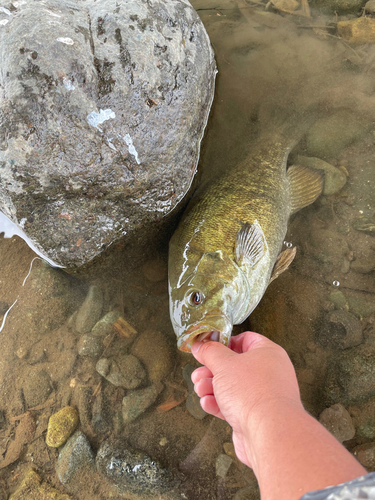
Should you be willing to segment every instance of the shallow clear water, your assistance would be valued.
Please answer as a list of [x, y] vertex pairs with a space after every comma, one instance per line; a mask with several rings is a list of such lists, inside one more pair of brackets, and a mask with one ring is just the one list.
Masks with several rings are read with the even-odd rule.
[[[368, 360], [374, 353], [375, 281], [375, 150], [374, 45], [350, 46], [336, 36], [334, 15], [325, 17], [314, 11], [312, 18], [265, 9], [265, 2], [197, 0], [193, 2], [213, 42], [219, 70], [216, 94], [202, 150], [198, 187], [201, 191], [210, 180], [245, 158], [266, 122], [260, 118], [263, 109], [290, 109], [298, 117], [298, 110], [321, 101], [323, 118], [337, 116], [317, 138], [306, 138], [291, 155], [290, 163], [297, 161], [297, 154], [325, 159], [347, 177], [345, 186], [334, 194], [324, 197], [292, 217], [285, 241], [297, 247], [297, 256], [290, 269], [273, 282], [249, 320], [234, 329], [236, 333], [252, 328], [284, 346], [295, 364], [305, 406], [315, 416], [332, 403], [341, 402], [349, 411], [356, 427], [356, 436], [345, 443], [350, 450], [375, 439], [375, 395], [373, 391], [375, 367]], [[71, 491], [62, 486], [55, 472], [58, 451], [44, 444], [48, 418], [67, 403], [79, 409], [81, 427], [95, 452], [105, 438], [122, 438], [129, 447], [143, 451], [177, 474], [183, 469], [184, 479], [165, 498], [214, 499], [258, 499], [256, 481], [251, 471], [233, 456], [230, 428], [209, 416], [197, 419], [186, 410], [189, 387], [182, 373], [186, 364], [197, 365], [191, 355], [178, 352], [169, 318], [167, 284], [167, 244], [177, 221], [169, 218], [164, 227], [145, 241], [117, 245], [88, 269], [71, 277], [36, 260], [29, 278], [23, 283], [35, 255], [20, 238], [0, 239], [0, 303], [2, 315], [18, 299], [8, 315], [1, 334], [0, 377], [0, 409], [4, 418], [0, 425], [0, 455], [6, 458], [21, 416], [30, 409], [37, 426], [34, 437], [19, 447], [19, 459], [0, 471], [0, 500], [15, 491], [31, 465], [48, 483], [80, 500], [118, 498], [98, 477], [90, 478]], [[114, 356], [131, 353], [140, 359], [148, 374], [141, 387], [162, 382], [163, 388], [155, 402], [136, 421], [125, 425], [121, 420], [121, 402], [128, 391], [110, 384], [94, 369], [99, 358]], [[97, 285], [104, 295], [101, 316], [116, 309], [137, 333], [130, 333], [126, 327], [109, 330], [95, 355], [88, 355], [75, 316], [91, 285]], [[233, 459], [224, 478], [217, 475], [215, 467], [222, 454]], [[336, 311], [342, 311], [345, 316], [331, 316]], [[373, 471], [375, 463], [365, 465]]]

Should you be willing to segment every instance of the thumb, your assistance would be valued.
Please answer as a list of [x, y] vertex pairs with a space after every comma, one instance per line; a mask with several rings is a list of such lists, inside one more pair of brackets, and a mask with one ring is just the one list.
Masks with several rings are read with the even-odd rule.
[[227, 359], [236, 355], [233, 351], [219, 342], [210, 341], [208, 342], [194, 342], [191, 348], [191, 351], [196, 360], [202, 364], [208, 367], [213, 374], [221, 368], [223, 364]]

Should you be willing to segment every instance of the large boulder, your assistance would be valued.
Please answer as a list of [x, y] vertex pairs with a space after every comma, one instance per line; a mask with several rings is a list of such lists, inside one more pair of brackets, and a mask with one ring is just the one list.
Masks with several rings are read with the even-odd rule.
[[180, 201], [189, 188], [197, 166], [200, 143], [213, 97], [216, 67], [208, 36], [197, 14], [187, 0], [129, 0], [119, 3], [115, 0], [29, 0], [3, 4], [0, 17], [0, 210], [23, 229], [38, 249], [58, 264], [73, 268], [86, 263], [133, 228], [164, 216]]

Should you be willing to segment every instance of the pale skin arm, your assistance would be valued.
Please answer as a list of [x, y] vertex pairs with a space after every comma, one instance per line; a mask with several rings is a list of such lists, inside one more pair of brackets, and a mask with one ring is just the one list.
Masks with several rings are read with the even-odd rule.
[[206, 412], [226, 420], [233, 428], [233, 442], [239, 459], [253, 469], [258, 481], [263, 500], [299, 500], [304, 493], [345, 482], [367, 473], [357, 460], [316, 420], [305, 411], [301, 402], [297, 380], [293, 366], [286, 352], [280, 347], [261, 335], [251, 332], [246, 332], [232, 339], [228, 348], [216, 342], [199, 343], [193, 344], [192, 353], [203, 366], [193, 372], [192, 377], [196, 392], [201, 398], [201, 406]]

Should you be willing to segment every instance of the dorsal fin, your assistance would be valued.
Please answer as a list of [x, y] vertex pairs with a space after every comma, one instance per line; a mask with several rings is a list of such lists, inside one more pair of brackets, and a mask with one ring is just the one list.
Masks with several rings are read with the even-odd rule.
[[287, 173], [290, 185], [291, 207], [291, 213], [294, 213], [314, 202], [322, 192], [324, 181], [324, 173], [320, 170], [315, 170], [298, 165], [293, 165], [288, 169]]
[[236, 262], [240, 267], [243, 265], [248, 265], [252, 267], [263, 257], [267, 249], [267, 243], [263, 232], [256, 220], [253, 224], [245, 223], [237, 234], [235, 248], [235, 258]]
[[293, 249], [288, 248], [279, 254], [275, 263], [270, 280], [270, 283], [275, 279], [290, 266], [291, 262], [293, 261], [296, 254], [296, 247], [292, 248]]

